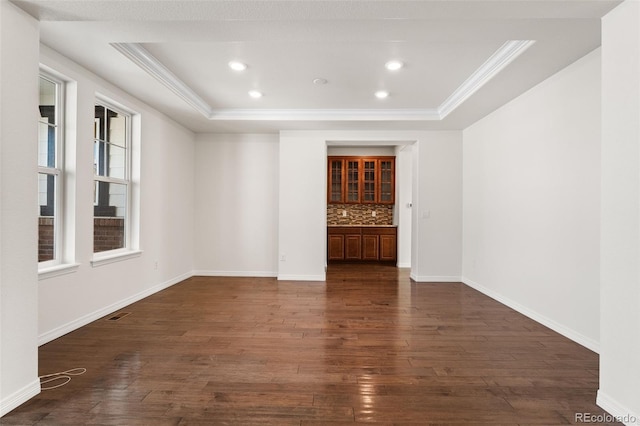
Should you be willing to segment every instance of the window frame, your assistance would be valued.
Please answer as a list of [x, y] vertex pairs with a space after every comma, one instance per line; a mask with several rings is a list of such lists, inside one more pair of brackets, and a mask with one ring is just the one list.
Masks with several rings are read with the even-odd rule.
[[[66, 81], [41, 68], [39, 72], [39, 85], [42, 79], [55, 85], [55, 125], [42, 121], [42, 115], [38, 119], [38, 124], [44, 124], [55, 129], [55, 146], [54, 167], [42, 166], [38, 157], [37, 168], [38, 178], [42, 175], [54, 177], [53, 229], [54, 229], [53, 259], [38, 262], [38, 272], [58, 267], [65, 262], [65, 231], [64, 227], [65, 221], [65, 180], [66, 170], [65, 166], [66, 144], [65, 130], [66, 108]], [[40, 204], [38, 201], [38, 218], [42, 217], [40, 213]], [[41, 244], [38, 243], [38, 251]], [[38, 156], [40, 152], [38, 147]]]
[[[105, 108], [125, 117], [124, 170], [124, 178], [118, 178], [100, 175], [94, 166], [93, 176], [94, 196], [92, 202], [92, 207], [98, 206], [98, 182], [123, 185], [126, 189], [124, 212], [124, 230], [123, 247], [95, 252], [95, 236], [93, 237], [92, 252], [93, 257], [91, 262], [94, 267], [138, 255], [139, 251], [133, 245], [132, 229], [133, 211], [132, 205], [133, 201], [132, 156], [134, 138], [133, 133], [134, 121], [137, 113], [106, 97], [96, 94], [94, 108], [98, 106]], [[94, 151], [93, 161], [95, 167], [95, 147], [97, 141], [112, 144], [111, 142], [96, 137], [94, 120], [94, 133], [93, 137]], [[95, 235], [95, 220], [101, 216], [95, 216], [95, 210], [92, 216], [93, 222], [93, 234]]]

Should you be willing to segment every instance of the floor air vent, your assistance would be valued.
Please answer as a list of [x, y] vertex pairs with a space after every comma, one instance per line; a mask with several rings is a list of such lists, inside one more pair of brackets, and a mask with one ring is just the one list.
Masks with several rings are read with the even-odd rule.
[[130, 314], [130, 312], [120, 312], [108, 318], [108, 321], [117, 321]]

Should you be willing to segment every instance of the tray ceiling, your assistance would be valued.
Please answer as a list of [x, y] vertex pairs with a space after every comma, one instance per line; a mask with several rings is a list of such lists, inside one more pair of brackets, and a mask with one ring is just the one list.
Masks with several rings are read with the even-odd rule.
[[[23, 1], [13, 2], [41, 20], [41, 42], [59, 52], [197, 132], [272, 132], [288, 129], [463, 129], [600, 45], [600, 18], [620, 1], [515, 1], [210, 1]], [[403, 68], [391, 72], [384, 67], [389, 60], [402, 60]], [[229, 68], [229, 61], [242, 61], [248, 68], [240, 73]], [[263, 96], [257, 99], [248, 96], [250, 90], [260, 91]], [[382, 100], [373, 95], [383, 89], [389, 95]], [[317, 79], [326, 80], [325, 84], [313, 83]]]

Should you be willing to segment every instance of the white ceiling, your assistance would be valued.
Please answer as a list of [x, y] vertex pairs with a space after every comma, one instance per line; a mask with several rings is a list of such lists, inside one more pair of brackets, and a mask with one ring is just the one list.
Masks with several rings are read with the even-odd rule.
[[[535, 0], [460, 1], [412, 0], [297, 0], [280, 1], [162, 0], [82, 0], [14, 0], [17, 5], [41, 20], [41, 42], [151, 105], [196, 132], [275, 132], [286, 129], [463, 129], [600, 45], [600, 18], [621, 2], [617, 0]], [[533, 40], [511, 56], [501, 53], [505, 43], [517, 40]], [[405, 62], [403, 70], [390, 73], [383, 65], [392, 58]], [[248, 69], [239, 74], [226, 66], [231, 59], [248, 63]], [[140, 51], [152, 70], [156, 78], [139, 65]], [[264, 93], [261, 99], [251, 99], [246, 93], [254, 88]], [[390, 92], [388, 99], [377, 99], [373, 92], [383, 89]], [[139, 53], [134, 60], [122, 53], [123, 48]], [[312, 84], [315, 77], [327, 79], [325, 86]]]

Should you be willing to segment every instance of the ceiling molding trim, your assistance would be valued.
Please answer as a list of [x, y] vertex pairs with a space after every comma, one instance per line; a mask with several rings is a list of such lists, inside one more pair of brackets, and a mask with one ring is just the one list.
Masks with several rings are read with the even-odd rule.
[[117, 50], [153, 77], [180, 97], [195, 109], [207, 118], [212, 117], [212, 107], [205, 101], [192, 89], [174, 74], [156, 58], [141, 45], [137, 43], [111, 43], [111, 46]]
[[216, 121], [238, 121], [242, 120], [263, 121], [277, 121], [281, 120], [294, 121], [429, 121], [442, 120], [470, 97], [533, 44], [535, 40], [511, 40], [506, 42], [446, 99], [438, 108], [416, 109], [275, 109], [221, 109], [215, 110], [192, 89], [142, 46], [137, 43], [110, 43], [113, 47], [181, 98], [208, 119]]
[[536, 40], [509, 40], [502, 45], [495, 53], [452, 93], [438, 108], [440, 119], [443, 119], [458, 107], [501, 71], [521, 54], [534, 44]]
[[440, 120], [440, 115], [437, 109], [221, 109], [213, 111], [209, 119], [217, 121], [231, 120], [277, 121], [281, 120], [294, 121], [409, 121]]

